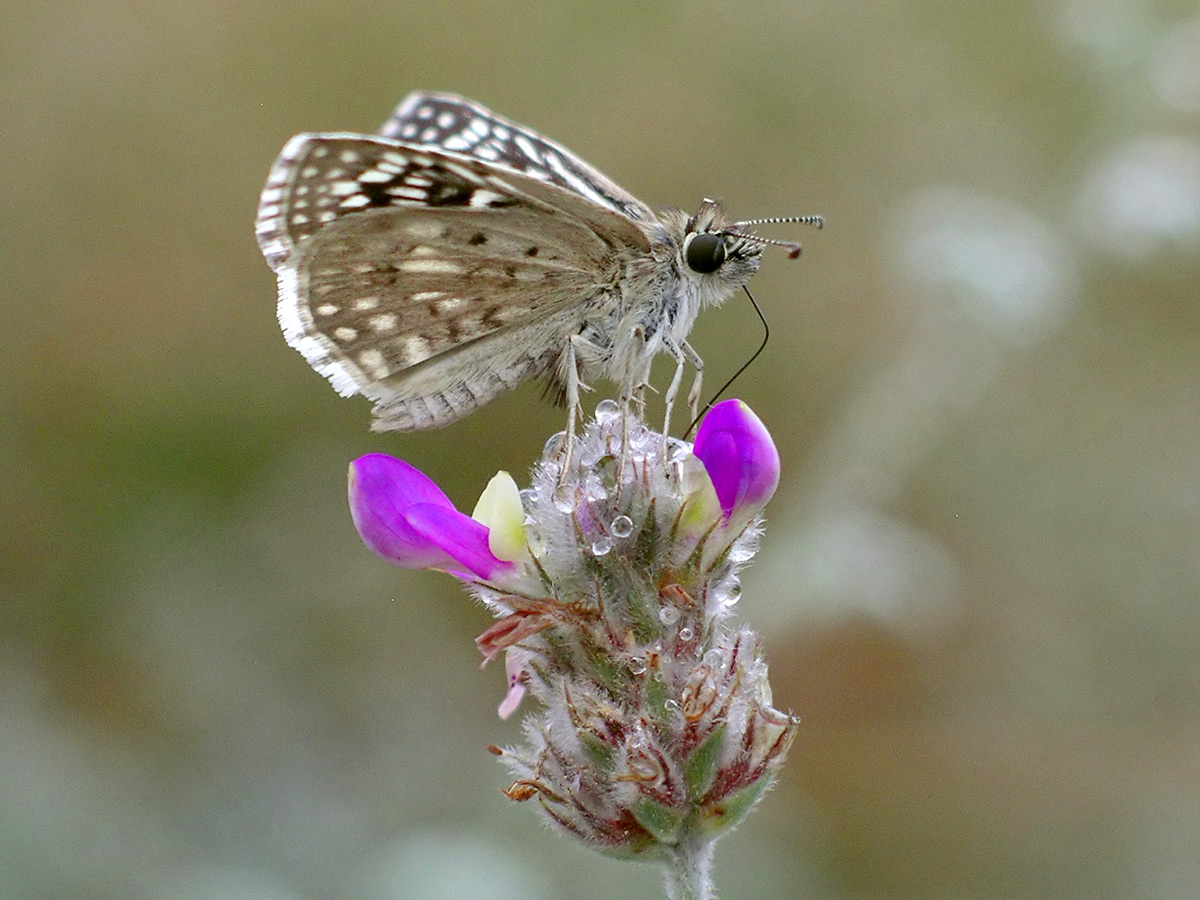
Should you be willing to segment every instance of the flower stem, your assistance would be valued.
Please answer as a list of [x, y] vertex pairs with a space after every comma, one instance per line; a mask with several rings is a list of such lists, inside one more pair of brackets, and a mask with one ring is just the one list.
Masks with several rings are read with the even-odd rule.
[[668, 900], [714, 900], [716, 895], [710, 872], [715, 842], [702, 838], [686, 838], [676, 846], [666, 863], [665, 888]]

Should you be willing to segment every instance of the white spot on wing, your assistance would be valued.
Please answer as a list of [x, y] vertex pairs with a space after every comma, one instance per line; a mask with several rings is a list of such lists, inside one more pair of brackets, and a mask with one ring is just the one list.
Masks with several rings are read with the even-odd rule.
[[362, 351], [358, 357], [359, 362], [370, 374], [375, 379], [385, 378], [389, 373], [385, 357], [379, 349], [369, 348]]
[[453, 262], [442, 259], [406, 259], [397, 264], [397, 268], [407, 272], [423, 274], [459, 274], [463, 273], [463, 267]]
[[385, 171], [380, 167], [364, 172], [358, 176], [359, 183], [382, 183], [391, 181], [396, 173]]
[[426, 221], [416, 221], [408, 224], [405, 229], [410, 237], [416, 240], [429, 240], [437, 238], [441, 231], [441, 227], [432, 222]]
[[521, 134], [517, 134], [513, 140], [530, 161], [537, 165], [542, 165], [542, 161], [539, 153], [536, 147], [528, 138]]
[[483, 189], [478, 189], [473, 192], [470, 199], [470, 206], [474, 208], [486, 207], [495, 202], [499, 202], [506, 201], [508, 198], [501, 194]]
[[370, 318], [369, 323], [372, 329], [377, 332], [384, 333], [396, 330], [398, 324], [396, 315], [392, 313], [381, 313]]
[[425, 200], [429, 193], [424, 188], [414, 187], [406, 185], [399, 185], [385, 189], [387, 194], [397, 198], [418, 201]]
[[431, 352], [429, 342], [423, 337], [415, 334], [406, 336], [403, 340], [403, 349], [405, 358], [411, 365], [428, 358]]

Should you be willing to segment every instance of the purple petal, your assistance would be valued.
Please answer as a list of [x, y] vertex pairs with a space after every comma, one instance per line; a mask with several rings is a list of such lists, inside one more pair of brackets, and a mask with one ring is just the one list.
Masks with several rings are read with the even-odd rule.
[[383, 454], [369, 454], [351, 463], [349, 477], [349, 500], [353, 521], [367, 547], [386, 561], [405, 568], [466, 569], [478, 576], [488, 578], [498, 569], [511, 566], [495, 558], [487, 548], [487, 528], [456, 510], [451, 502], [432, 480], [410, 464]]
[[463, 513], [431, 504], [418, 504], [409, 508], [407, 518], [408, 525], [432, 546], [437, 547], [455, 562], [455, 568], [465, 568], [485, 580], [490, 579], [499, 570], [512, 570], [515, 564], [498, 559], [489, 549], [489, 529]]
[[526, 691], [523, 674], [531, 654], [527, 652], [514, 647], [506, 651], [505, 664], [508, 689], [505, 698], [498, 708], [498, 714], [503, 719], [509, 718], [518, 707]]
[[721, 403], [711, 409], [700, 424], [695, 441], [693, 452], [703, 463], [712, 481], [727, 522], [736, 510], [753, 513], [762, 508], [774, 493], [779, 481], [780, 463], [776, 448], [761, 420], [742, 401], [730, 399]]

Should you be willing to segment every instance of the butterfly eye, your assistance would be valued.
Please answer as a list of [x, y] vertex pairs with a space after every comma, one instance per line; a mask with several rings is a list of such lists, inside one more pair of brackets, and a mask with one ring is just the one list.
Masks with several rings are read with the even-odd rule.
[[705, 274], [715, 272], [724, 262], [726, 258], [725, 244], [723, 234], [701, 233], [690, 236], [685, 246], [685, 259], [689, 268], [698, 273]]

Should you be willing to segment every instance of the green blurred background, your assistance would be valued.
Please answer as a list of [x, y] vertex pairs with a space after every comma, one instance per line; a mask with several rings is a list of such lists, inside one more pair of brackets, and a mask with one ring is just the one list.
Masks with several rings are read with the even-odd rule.
[[[804, 717], [784, 778], [740, 831], [717, 848], [717, 883], [728, 898], [1120, 899], [1200, 896], [1200, 13], [1194, 3], [1135, 0], [970, 3], [920, 2], [325, 3], [249, 0], [6, 4], [0, 47], [0, 269], [3, 279], [0, 536], [0, 896], [6, 900], [590, 899], [659, 896], [658, 871], [594, 856], [541, 829], [533, 812], [498, 795], [506, 777], [484, 747], [517, 739], [519, 724], [496, 719], [503, 672], [479, 669], [472, 638], [490, 622], [448, 579], [386, 567], [358, 544], [344, 502], [346, 462], [373, 449], [400, 455], [431, 473], [467, 509], [496, 468], [522, 475], [563, 417], [528, 386], [441, 433], [371, 435], [365, 400], [343, 401], [284, 343], [274, 319], [275, 285], [252, 236], [257, 193], [280, 146], [299, 130], [374, 131], [410, 88], [460, 91], [564, 143], [648, 202], [693, 208], [703, 196], [724, 197], [735, 216], [824, 213], [825, 232], [770, 232], [806, 242], [800, 263], [769, 252], [754, 287], [774, 333], [766, 353], [735, 388], [774, 431], [786, 471], [739, 611], [764, 637], [778, 704]], [[702, 318], [692, 336], [715, 387], [753, 351], [761, 331], [747, 303], [739, 298]]]

